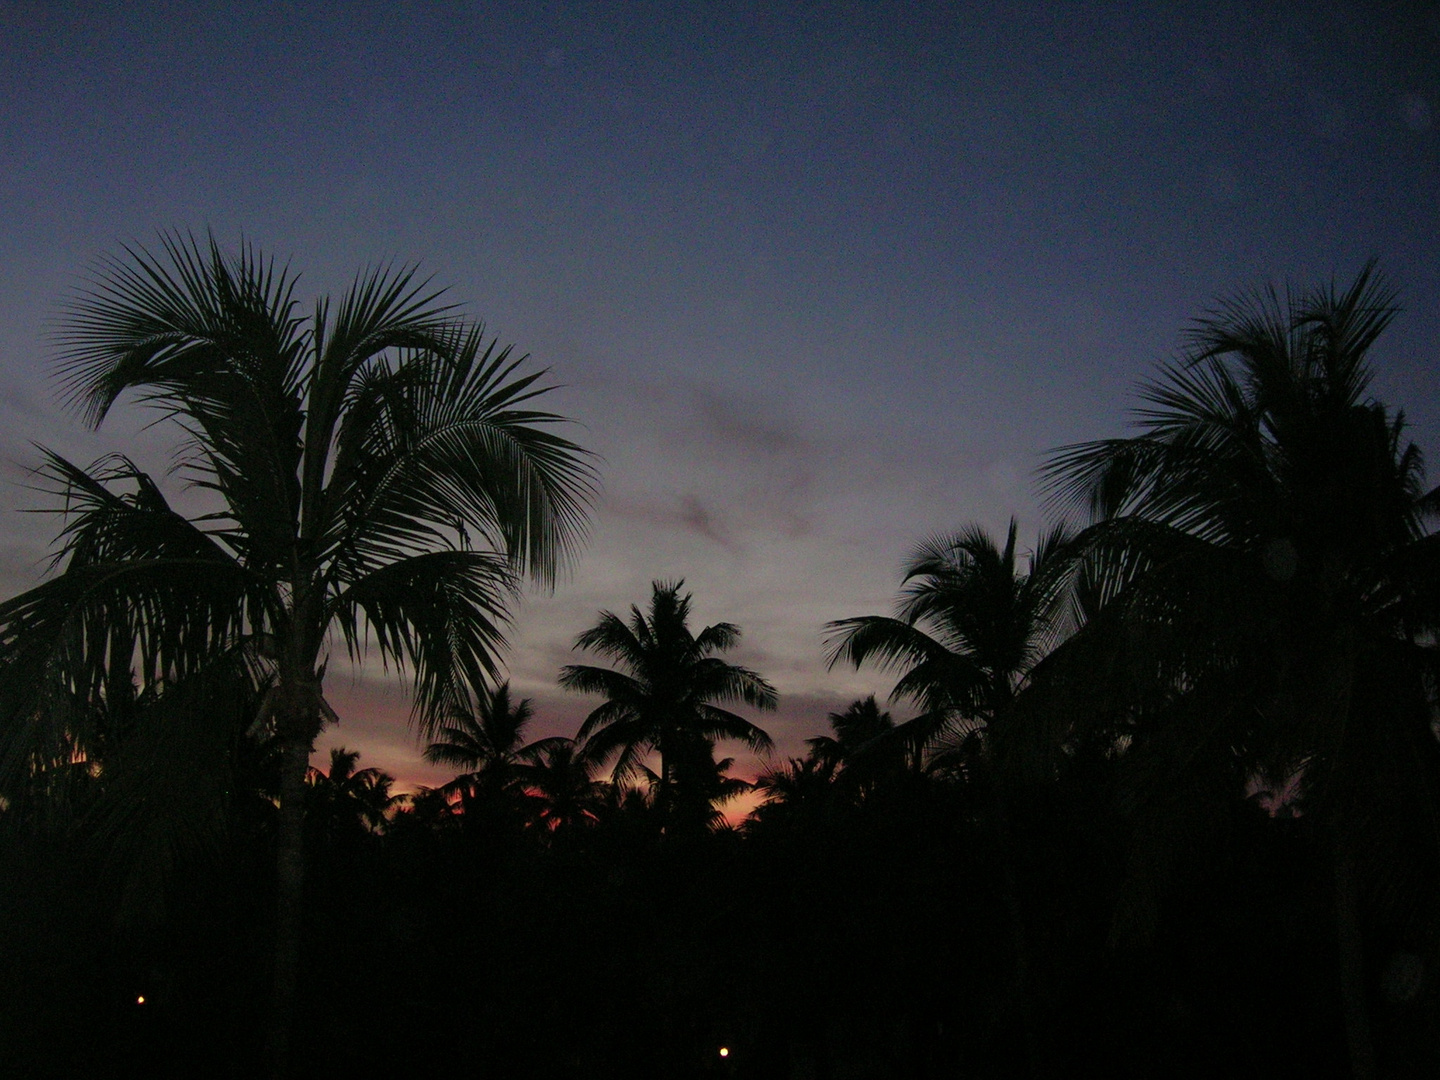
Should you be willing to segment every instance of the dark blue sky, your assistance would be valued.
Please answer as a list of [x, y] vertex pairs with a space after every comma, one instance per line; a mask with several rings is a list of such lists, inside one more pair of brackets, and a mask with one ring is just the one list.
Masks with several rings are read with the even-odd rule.
[[[516, 628], [515, 679], [562, 731], [586, 708], [548, 690], [574, 636], [598, 610], [644, 599], [651, 577], [687, 577], [701, 620], [732, 619], [746, 629], [745, 660], [770, 675], [791, 703], [773, 726], [789, 747], [854, 694], [888, 688], [879, 675], [823, 672], [818, 628], [827, 619], [888, 609], [900, 561], [921, 535], [977, 519], [997, 531], [1014, 512], [1031, 534], [1042, 522], [1031, 474], [1050, 447], [1120, 432], [1134, 382], [1176, 349], [1184, 324], [1217, 296], [1267, 281], [1345, 279], [1376, 254], [1408, 309], [1376, 352], [1378, 395], [1409, 413], [1420, 445], [1434, 451], [1440, 431], [1440, 16], [1433, 4], [1024, 5], [814, 4], [127, 5], [128, 9], [0, 1], [0, 451], [15, 482], [37, 439], [85, 458], [133, 444], [134, 414], [89, 437], [52, 404], [47, 326], [94, 257], [173, 227], [253, 239], [303, 270], [302, 293], [338, 290], [362, 264], [417, 259], [499, 335], [529, 351], [567, 386], [558, 400], [608, 462], [593, 544], [570, 584], [527, 605]], [[367, 678], [335, 685], [353, 715], [333, 736], [412, 776], [407, 735], [379, 724], [382, 696]], [[7, 594], [34, 581], [50, 522], [9, 512], [34, 500], [12, 481], [0, 498], [0, 579]], [[141, 441], [158, 463], [167, 437], [151, 431]]]

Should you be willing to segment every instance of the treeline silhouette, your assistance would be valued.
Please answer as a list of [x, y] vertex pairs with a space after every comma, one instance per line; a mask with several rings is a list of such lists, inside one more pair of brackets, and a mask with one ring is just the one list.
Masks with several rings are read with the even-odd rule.
[[[769, 751], [770, 736], [740, 711], [776, 707], [767, 679], [724, 658], [741, 634], [728, 622], [693, 630], [684, 582], [656, 582], [644, 608], [600, 613], [559, 682], [597, 702], [574, 738], [530, 739], [534, 708], [498, 677], [504, 607], [522, 572], [547, 577], [577, 535], [591, 478], [585, 455], [528, 405], [537, 384], [406, 276], [364, 275], [332, 314], [298, 319], [287, 281], [262, 258], [171, 238], [166, 262], [129, 252], [73, 316], [72, 387], [97, 422], [122, 390], [139, 389], [188, 423], [191, 478], [226, 505], [223, 514], [187, 520], [127, 461], [83, 469], [51, 454], [44, 473], [68, 504], [57, 576], [0, 607], [0, 1022], [15, 1075], [337, 1075], [374, 1070], [569, 1077], [1421, 1077], [1440, 1068], [1440, 848], [1437, 497], [1399, 415], [1369, 395], [1369, 351], [1397, 311], [1372, 265], [1349, 286], [1240, 296], [1196, 321], [1182, 356], [1143, 387], [1133, 434], [1055, 451], [1044, 480], [1059, 525], [1022, 550], [1014, 521], [999, 540], [975, 525], [921, 540], [906, 567], [893, 615], [861, 614], [825, 627], [828, 661], [894, 675], [892, 700], [859, 699], [752, 783], [734, 775], [722, 743]], [[296, 770], [332, 717], [322, 692], [327, 629], [359, 649], [368, 635], [415, 675], [427, 759], [457, 771], [442, 787], [407, 794], [338, 745], [325, 769]], [[723, 811], [752, 789], [758, 808], [736, 826]]]

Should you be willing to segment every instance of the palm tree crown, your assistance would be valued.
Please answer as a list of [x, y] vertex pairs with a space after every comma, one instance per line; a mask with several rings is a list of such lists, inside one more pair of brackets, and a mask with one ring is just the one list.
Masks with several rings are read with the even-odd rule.
[[877, 784], [892, 780], [907, 771], [918, 772], [922, 764], [923, 746], [913, 737], [908, 738], [904, 725], [897, 726], [889, 712], [881, 710], [873, 694], [853, 702], [843, 711], [830, 713], [828, 719], [833, 735], [813, 737], [806, 740], [812, 758], [842, 769], [841, 782], [859, 794], [867, 793]]
[[454, 713], [436, 732], [436, 739], [428, 745], [423, 756], [432, 763], [446, 764], [466, 770], [441, 788], [447, 798], [459, 797], [455, 806], [469, 828], [494, 826], [508, 820], [520, 822], [526, 770], [546, 751], [569, 740], [551, 736], [526, 744], [524, 734], [532, 719], [533, 704], [530, 698], [512, 702], [508, 680], [492, 690], [478, 690], [475, 707]]
[[1089, 637], [1129, 637], [1155, 678], [1190, 690], [1222, 682], [1233, 690], [1226, 744], [1249, 748], [1252, 766], [1268, 771], [1320, 756], [1337, 761], [1360, 663], [1435, 628], [1436, 538], [1426, 529], [1437, 508], [1437, 495], [1424, 492], [1421, 452], [1403, 439], [1404, 418], [1365, 396], [1372, 375], [1365, 353], [1397, 313], [1392, 297], [1369, 264], [1346, 291], [1310, 290], [1283, 303], [1274, 291], [1228, 301], [1192, 329], [1189, 353], [1144, 389], [1138, 435], [1062, 448], [1047, 467], [1055, 495], [1087, 505], [1095, 521], [1077, 544], [1106, 587], [1098, 606], [1111, 605]]
[[509, 682], [505, 681], [490, 691], [482, 690], [477, 693], [476, 707], [453, 716], [436, 731], [436, 739], [427, 746], [424, 755], [427, 761], [454, 766], [475, 774], [493, 776], [502, 784], [513, 779], [517, 765], [533, 763], [540, 753], [552, 744], [567, 741], [556, 737], [545, 738], [529, 744], [524, 743], [525, 731], [533, 717], [533, 702], [528, 697], [512, 703]]
[[179, 464], [187, 478], [218, 505], [211, 513], [188, 518], [171, 507], [156, 482], [122, 457], [87, 470], [49, 453], [41, 472], [64, 498], [67, 523], [60, 540], [64, 574], [0, 607], [0, 649], [11, 673], [45, 672], [97, 690], [117, 662], [148, 685], [173, 681], [228, 647], [244, 642], [278, 674], [270, 713], [302, 739], [324, 714], [318, 659], [333, 629], [357, 656], [368, 641], [415, 672], [417, 716], [432, 723], [495, 672], [506, 600], [523, 573], [548, 582], [581, 536], [592, 474], [583, 450], [551, 430], [563, 418], [529, 407], [545, 390], [517, 359], [459, 318], [407, 270], [361, 276], [337, 306], [321, 300], [309, 319], [300, 316], [292, 277], [249, 247], [232, 261], [217, 248], [167, 237], [162, 260], [141, 249], [105, 266], [99, 282], [76, 303], [63, 339], [65, 387], [90, 424], [98, 426], [127, 389], [180, 423], [188, 437]]
[[605, 809], [605, 802], [610, 786], [594, 777], [595, 767], [582, 748], [571, 739], [553, 738], [544, 741], [532, 758], [517, 766], [518, 783], [524, 788], [531, 817], [546, 836], [569, 833], [596, 825]]
[[310, 789], [308, 812], [313, 827], [339, 835], [377, 832], [384, 828], [391, 813], [405, 801], [405, 796], [393, 794], [394, 777], [377, 768], [356, 769], [361, 752], [338, 748], [331, 748], [329, 771], [325, 772], [313, 767], [308, 771], [306, 782]]
[[757, 673], [716, 656], [738, 642], [741, 631], [730, 623], [718, 623], [693, 634], [688, 625], [691, 596], [680, 592], [684, 582], [656, 582], [647, 615], [632, 605], [629, 622], [610, 612], [602, 612], [598, 623], [578, 636], [576, 646], [614, 660], [621, 670], [581, 665], [566, 665], [561, 674], [561, 685], [574, 691], [604, 695], [607, 700], [588, 715], [577, 737], [590, 740], [587, 752], [602, 762], [615, 755], [613, 775], [619, 782], [638, 774], [645, 755], [654, 750], [660, 757], [658, 796], [663, 808], [669, 800], [674, 768], [682, 756], [705, 740], [734, 739], [756, 751], [772, 746], [768, 733], [717, 703], [742, 702], [767, 711], [777, 708], [777, 691]]
[[1059, 526], [1041, 538], [1025, 570], [1021, 570], [1016, 523], [1012, 518], [1003, 547], [977, 526], [924, 541], [906, 564], [902, 594], [894, 617], [862, 616], [829, 623], [829, 664], [848, 662], [858, 666], [871, 661], [902, 672], [891, 697], [913, 699], [924, 711], [906, 726], [923, 741], [954, 725], [992, 725], [1004, 712], [1030, 670], [1067, 629], [1069, 564], [1064, 554], [1069, 533]]

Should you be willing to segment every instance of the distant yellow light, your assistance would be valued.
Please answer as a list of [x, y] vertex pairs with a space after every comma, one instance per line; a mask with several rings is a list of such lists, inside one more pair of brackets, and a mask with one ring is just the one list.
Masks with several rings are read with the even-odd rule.
[[729, 1051], [728, 1047], [723, 1046], [719, 1048], [719, 1056], [723, 1058], [729, 1056], [730, 1051]]
[[143, 1005], [145, 1002], [145, 996], [141, 995], [136, 997], [137, 1004]]

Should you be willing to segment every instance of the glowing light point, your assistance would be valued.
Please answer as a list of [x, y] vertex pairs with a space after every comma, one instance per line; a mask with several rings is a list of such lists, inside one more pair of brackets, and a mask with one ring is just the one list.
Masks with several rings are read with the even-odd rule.
[[730, 1053], [729, 1048], [723, 1046], [719, 1048], [719, 1056], [723, 1058], [728, 1057]]
[[137, 1004], [142, 1005], [144, 1004], [146, 999], [143, 995], [139, 995], [136, 1000]]

